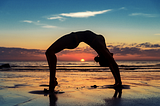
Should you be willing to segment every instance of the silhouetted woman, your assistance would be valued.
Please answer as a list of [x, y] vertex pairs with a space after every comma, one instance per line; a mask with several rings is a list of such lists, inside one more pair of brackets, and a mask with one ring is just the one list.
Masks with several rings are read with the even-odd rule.
[[108, 64], [115, 79], [115, 83], [114, 86], [116, 87], [121, 86], [122, 83], [121, 80], [119, 69], [117, 64], [114, 59], [112, 55], [106, 47], [105, 40], [103, 36], [102, 35], [98, 35], [92, 32], [87, 30], [88, 31], [73, 32], [64, 36], [63, 36], [56, 41], [47, 49], [46, 54], [47, 59], [49, 66], [50, 72], [50, 76], [49, 89], [50, 91], [54, 91], [55, 86], [58, 84], [56, 80], [57, 80], [55, 76], [56, 72], [56, 68], [57, 58], [55, 54], [56, 53], [57, 53], [64, 49], [72, 49], [76, 48], [79, 44], [80, 42], [84, 42], [89, 45], [98, 53], [98, 57], [95, 57], [95, 61], [100, 62], [98, 63], [102, 66], [108, 66]]

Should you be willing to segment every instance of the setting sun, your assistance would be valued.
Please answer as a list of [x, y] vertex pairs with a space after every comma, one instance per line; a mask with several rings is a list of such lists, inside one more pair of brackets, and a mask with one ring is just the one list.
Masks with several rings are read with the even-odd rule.
[[86, 60], [84, 59], [79, 60], [82, 62], [83, 62]]

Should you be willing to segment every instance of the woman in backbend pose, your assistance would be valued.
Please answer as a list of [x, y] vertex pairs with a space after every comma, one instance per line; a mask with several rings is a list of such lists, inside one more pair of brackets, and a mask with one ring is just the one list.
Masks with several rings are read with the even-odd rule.
[[50, 91], [54, 91], [55, 86], [58, 84], [55, 76], [56, 72], [56, 67], [57, 59], [55, 53], [57, 53], [64, 49], [72, 49], [76, 48], [79, 44], [80, 42], [84, 42], [89, 45], [98, 53], [98, 57], [95, 57], [95, 60], [97, 63], [98, 61], [101, 66], [107, 66], [109, 63], [109, 66], [113, 75], [115, 79], [115, 82], [114, 87], [120, 87], [122, 84], [119, 69], [117, 64], [114, 59], [112, 55], [106, 47], [105, 40], [103, 36], [102, 35], [98, 35], [92, 32], [87, 30], [88, 31], [73, 32], [64, 36], [63, 36], [56, 41], [47, 49], [46, 54], [47, 59], [49, 66], [50, 72], [50, 76], [49, 89]]

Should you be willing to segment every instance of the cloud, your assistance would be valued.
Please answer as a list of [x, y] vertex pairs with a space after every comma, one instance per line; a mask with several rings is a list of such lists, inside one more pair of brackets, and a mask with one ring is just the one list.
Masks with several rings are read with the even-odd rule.
[[46, 19], [52, 20], [59, 19], [57, 20], [64, 21], [65, 19], [65, 18], [60, 16], [54, 16], [54, 15]]
[[127, 10], [127, 8], [126, 7], [123, 7], [119, 8], [119, 10]]
[[41, 27], [45, 28], [56, 28], [56, 26], [46, 25]]
[[47, 18], [49, 20], [53, 20], [57, 19], [61, 21], [64, 21], [66, 18], [65, 17], [79, 18], [86, 18], [100, 14], [103, 14], [112, 10], [110, 9], [106, 10], [98, 11], [89, 11], [81, 12], [67, 13], [62, 13], [57, 15], [45, 16], [45, 18]]
[[110, 51], [113, 52], [116, 56], [116, 54], [119, 55], [124, 55], [122, 56], [131, 55], [140, 55], [141, 53], [141, 49], [140, 48], [132, 47], [127, 47], [121, 48], [114, 46], [116, 47], [111, 48]]
[[57, 26], [50, 25], [41, 23], [40, 22], [39, 20], [35, 22], [36, 21], [26, 20], [24, 20], [20, 22], [23, 22], [36, 25], [41, 26], [43, 28], [57, 28]]
[[136, 47], [151, 48], [159, 48], [160, 46], [160, 44], [152, 44], [149, 42], [144, 42], [146, 43], [137, 44]]
[[[149, 42], [147, 42], [138, 44], [137, 43], [129, 44], [124, 43], [112, 44], [107, 45], [107, 47], [113, 54], [114, 52], [114, 56], [117, 56], [128, 57], [127, 60], [129, 57], [130, 55], [137, 56], [134, 59], [136, 60], [137, 57], [137, 60], [141, 58], [139, 57], [143, 57], [143, 59], [148, 59], [146, 58], [151, 57], [150, 59], [154, 58], [153, 59], [157, 58], [155, 59], [160, 59], [160, 44], [153, 44]], [[98, 54], [95, 51], [95, 50], [88, 46], [89, 47], [78, 47], [74, 49], [66, 49], [62, 51], [57, 54], [59, 56], [70, 54], [80, 53], [84, 53], [93, 54], [95, 56]], [[123, 61], [123, 58], [122, 59]]]
[[[145, 59], [155, 59], [159, 60], [160, 58], [160, 44], [153, 44], [149, 42], [144, 42], [146, 43], [142, 43], [138, 44], [137, 43], [129, 44], [123, 43], [115, 44], [111, 44], [111, 42], [108, 46], [107, 44], [107, 48], [111, 51], [110, 52], [114, 53], [114, 56], [121, 56], [121, 60], [123, 60], [125, 58], [129, 60], [130, 57], [128, 56], [134, 56], [136, 57], [132, 59], [138, 60], [142, 58]], [[12, 48], [0, 47], [0, 60], [46, 60], [45, 55], [45, 50], [33, 49], [16, 48]], [[55, 55], [57, 55], [57, 57], [62, 57], [59, 59], [63, 60], [62, 56], [63, 57], [66, 56], [70, 56], [71, 57], [67, 59], [74, 58], [75, 58], [76, 54], [85, 54], [87, 58], [87, 54], [92, 57], [97, 56], [97, 54], [95, 50], [88, 46], [86, 47], [78, 47], [74, 49], [65, 49]], [[71, 56], [74, 55], [73, 57]], [[64, 57], [66, 58], [68, 57]]]
[[133, 14], [129, 14], [129, 16], [137, 16], [150, 17], [157, 17], [159, 16], [155, 14], [151, 14], [139, 13], [131, 13]]
[[109, 10], [95, 11], [90, 11], [82, 12], [68, 13], [63, 13], [59, 15], [61, 16], [71, 17], [78, 18], [85, 18], [97, 15], [97, 14], [101, 14], [111, 11], [111, 9], [107, 9]]
[[138, 44], [136, 43], [132, 44], [120, 45], [122, 46], [118, 45], [112, 45], [111, 47], [111, 43], [109, 46], [110, 47], [108, 47], [110, 51], [114, 53], [115, 55], [122, 56], [133, 55], [137, 55], [139, 57], [145, 57], [147, 58], [149, 56], [154, 58], [157, 57], [155, 58], [160, 59], [160, 54], [159, 56], [160, 52], [160, 44], [153, 44], [149, 42], [145, 42], [145, 43]]
[[29, 20], [25, 20], [21, 22], [31, 23], [34, 22]]
[[30, 49], [18, 48], [14, 48], [0, 47], [0, 60], [44, 60], [45, 58], [44, 54], [45, 52], [44, 50], [34, 49]]

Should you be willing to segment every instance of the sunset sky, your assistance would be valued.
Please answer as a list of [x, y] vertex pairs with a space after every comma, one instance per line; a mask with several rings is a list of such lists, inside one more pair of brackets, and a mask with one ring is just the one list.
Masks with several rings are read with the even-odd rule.
[[[44, 54], [46, 49], [56, 40], [60, 37], [71, 32], [90, 30], [105, 37], [107, 46], [110, 51], [114, 53], [114, 58], [117, 60], [160, 60], [160, 1], [158, 0], [0, 0], [0, 61], [3, 60], [46, 60]], [[95, 51], [87, 45], [82, 42], [77, 49], [71, 50], [65, 50], [57, 54], [59, 60], [66, 60], [77, 61], [83, 58], [86, 60], [93, 60], [93, 57], [97, 55]]]

